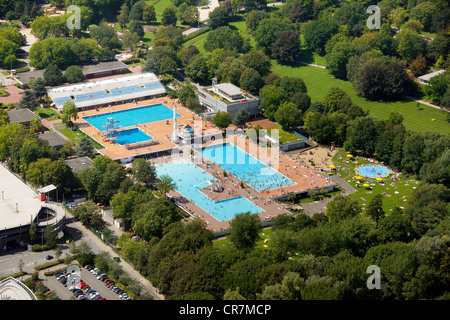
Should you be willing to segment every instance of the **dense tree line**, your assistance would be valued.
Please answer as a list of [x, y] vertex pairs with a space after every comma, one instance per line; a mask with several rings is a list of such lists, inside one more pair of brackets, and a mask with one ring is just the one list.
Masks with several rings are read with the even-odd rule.
[[[255, 215], [243, 214], [234, 218], [231, 238], [234, 246], [216, 247], [212, 245], [212, 235], [201, 220], [195, 220], [186, 224], [179, 222], [169, 225], [160, 237], [153, 237], [147, 242], [134, 239], [128, 234], [122, 235], [118, 242], [123, 254], [170, 299], [268, 299], [272, 300], [319, 299], [446, 299], [448, 294], [449, 277], [448, 273], [449, 253], [449, 243], [446, 235], [449, 231], [448, 188], [438, 184], [422, 184], [412, 193], [411, 202], [405, 210], [396, 208], [389, 214], [380, 214], [376, 223], [374, 216], [359, 214], [361, 208], [358, 203], [345, 197], [338, 197], [327, 205], [327, 214], [316, 214], [311, 218], [302, 214], [295, 217], [281, 216], [275, 220], [270, 240], [272, 244], [270, 252], [254, 247], [261, 229], [259, 220]], [[371, 290], [366, 287], [367, 274], [365, 269], [373, 264], [379, 265], [382, 275], [382, 290]], [[374, 209], [381, 204], [373, 202], [369, 205]], [[291, 252], [298, 252], [299, 256], [290, 256]]]

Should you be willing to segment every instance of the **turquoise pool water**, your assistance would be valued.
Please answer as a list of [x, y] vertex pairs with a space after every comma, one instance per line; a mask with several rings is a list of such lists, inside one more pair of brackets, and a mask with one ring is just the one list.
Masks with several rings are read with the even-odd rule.
[[233, 144], [229, 143], [222, 144], [205, 147], [199, 149], [204, 156], [217, 164], [227, 171], [231, 172], [235, 176], [249, 185], [256, 190], [260, 192], [267, 189], [268, 190], [294, 185], [295, 182], [276, 171]]
[[192, 201], [197, 205], [220, 221], [230, 220], [234, 218], [236, 214], [245, 212], [256, 213], [265, 211], [244, 197], [238, 197], [220, 201], [213, 201], [199, 190], [207, 185], [196, 186], [208, 180], [212, 180], [215, 178], [188, 160], [182, 159], [176, 161], [156, 166], [156, 174], [159, 176], [166, 174], [172, 178], [176, 184], [176, 190], [184, 196]]
[[387, 176], [390, 172], [389, 169], [383, 166], [379, 165], [364, 165], [357, 168], [357, 170], [359, 175], [372, 178], [383, 177]]
[[[115, 121], [119, 121], [115, 127], [123, 128], [140, 124], [149, 123], [164, 120], [173, 119], [173, 110], [167, 107], [163, 104], [157, 104], [155, 105], [151, 105], [125, 110], [117, 111], [99, 115], [84, 117], [86, 121], [101, 131], [106, 129], [107, 118], [112, 117]], [[176, 117], [182, 117], [178, 112]]]
[[151, 140], [155, 139], [154, 138], [138, 128], [134, 128], [132, 129], [122, 130], [113, 134], [113, 136], [118, 138], [114, 141], [120, 145], [124, 145], [128, 143], [130, 144], [140, 142]]

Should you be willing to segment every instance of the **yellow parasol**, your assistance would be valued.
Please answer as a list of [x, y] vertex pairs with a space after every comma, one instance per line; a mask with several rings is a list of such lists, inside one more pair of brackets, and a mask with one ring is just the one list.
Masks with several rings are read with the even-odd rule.
[[353, 157], [353, 155], [351, 154], [347, 154], [348, 159], [349, 158]]
[[384, 179], [382, 177], [378, 177], [377, 176], [376, 180], [380, 181]]
[[336, 166], [332, 164], [333, 165], [329, 165], [330, 168], [336, 168]]
[[357, 180], [361, 180], [363, 178], [361, 176], [357, 176], [356, 178]]
[[363, 184], [364, 187], [368, 187], [371, 186], [367, 183]]

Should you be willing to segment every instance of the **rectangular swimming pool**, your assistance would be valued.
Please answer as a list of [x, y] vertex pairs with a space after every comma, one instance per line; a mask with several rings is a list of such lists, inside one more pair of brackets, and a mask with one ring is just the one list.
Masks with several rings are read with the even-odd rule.
[[[106, 129], [107, 118], [112, 117], [114, 121], [119, 121], [116, 127], [119, 128], [123, 128], [136, 125], [171, 119], [173, 118], [173, 110], [162, 104], [155, 104], [126, 110], [116, 111], [98, 115], [84, 117], [83, 119], [101, 131]], [[178, 112], [176, 117], [182, 117]]]
[[117, 137], [118, 138], [114, 141], [117, 143], [121, 145], [131, 144], [146, 141], [153, 140], [154, 138], [138, 128], [131, 128], [133, 129], [128, 129], [119, 131], [113, 133], [113, 137]]
[[214, 201], [205, 195], [199, 190], [207, 185], [198, 186], [206, 181], [216, 179], [187, 159], [182, 159], [172, 162], [156, 166], [156, 174], [159, 176], [166, 174], [172, 178], [176, 185], [176, 190], [184, 196], [189, 199], [197, 205], [220, 221], [230, 220], [234, 218], [236, 214], [245, 212], [256, 213], [264, 212], [265, 211], [244, 197], [237, 197], [220, 201]]
[[199, 148], [203, 156], [214, 162], [240, 179], [259, 192], [266, 190], [271, 190], [296, 184], [295, 182], [283, 175], [231, 143], [220, 144]]

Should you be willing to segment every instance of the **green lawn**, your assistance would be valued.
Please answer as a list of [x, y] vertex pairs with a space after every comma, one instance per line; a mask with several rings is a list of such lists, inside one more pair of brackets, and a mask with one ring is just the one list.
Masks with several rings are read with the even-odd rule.
[[371, 101], [363, 97], [357, 95], [350, 82], [334, 78], [326, 69], [300, 64], [290, 66], [278, 64], [275, 60], [272, 60], [272, 71], [282, 76], [290, 76], [301, 77], [305, 82], [307, 89], [312, 101], [323, 101], [328, 91], [333, 87], [338, 87], [347, 92], [353, 102], [369, 112], [372, 117], [380, 119], [387, 119], [389, 115], [392, 111], [400, 112], [404, 118], [404, 124], [407, 130], [416, 131], [435, 131], [441, 133], [448, 133], [450, 129], [450, 124], [446, 121], [447, 113], [443, 111], [421, 104], [417, 109], [417, 102], [406, 100], [391, 102], [383, 102]]
[[49, 107], [45, 108], [40, 107], [36, 109], [36, 113], [42, 118], [44, 118], [48, 120], [53, 120], [60, 119], [60, 114], [56, 111], [53, 109]]
[[383, 210], [388, 214], [390, 210], [397, 206], [406, 207], [407, 201], [412, 192], [413, 188], [417, 186], [419, 181], [416, 181], [414, 176], [400, 175], [400, 180], [395, 180], [385, 179], [386, 183], [385, 185], [381, 185], [376, 179], [367, 178], [360, 181], [364, 181], [360, 185], [366, 182], [370, 184], [373, 189], [367, 191], [365, 187], [356, 188], [356, 179], [355, 168], [364, 164], [376, 164], [369, 161], [365, 158], [355, 158], [355, 161], [349, 161], [346, 156], [346, 152], [342, 150], [337, 153], [333, 158], [333, 163], [347, 169], [348, 170], [337, 170], [340, 174], [342, 178], [355, 188], [358, 192], [348, 195], [347, 197], [358, 200], [362, 206], [364, 212], [373, 196], [377, 194], [384, 194], [383, 201]]
[[296, 140], [302, 139], [301, 137], [291, 132], [286, 131], [282, 129], [281, 125], [279, 125], [267, 129], [267, 133], [270, 135], [271, 130], [274, 129], [278, 129], [279, 131], [279, 142], [281, 143], [288, 142]]
[[75, 143], [78, 144], [80, 140], [83, 136], [87, 136], [91, 141], [93, 146], [98, 149], [104, 149], [105, 147], [90, 137], [84, 134], [83, 132], [79, 131], [75, 131], [75, 132], [69, 129], [63, 129], [59, 131], [70, 140]]

